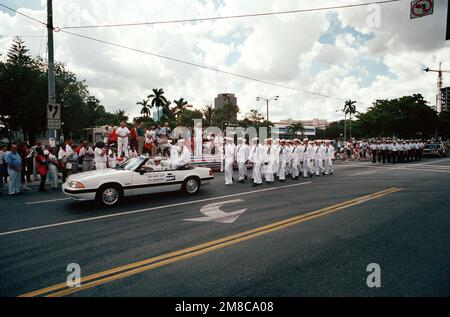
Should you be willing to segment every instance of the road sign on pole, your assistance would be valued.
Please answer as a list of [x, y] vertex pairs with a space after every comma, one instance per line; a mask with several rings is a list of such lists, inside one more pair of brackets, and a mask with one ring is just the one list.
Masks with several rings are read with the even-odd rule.
[[411, 2], [410, 17], [412, 19], [418, 18], [433, 14], [434, 10], [434, 1], [432, 0], [415, 0]]
[[52, 103], [48, 103], [47, 108], [47, 117], [48, 119], [59, 120], [61, 119], [61, 108], [60, 104]]

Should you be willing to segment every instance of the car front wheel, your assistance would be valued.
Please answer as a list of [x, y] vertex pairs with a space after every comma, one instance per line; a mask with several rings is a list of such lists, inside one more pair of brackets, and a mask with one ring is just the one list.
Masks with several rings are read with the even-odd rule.
[[182, 190], [182, 191], [190, 195], [194, 195], [195, 194], [199, 191], [200, 187], [200, 181], [196, 178], [189, 178], [183, 183]]
[[97, 193], [97, 202], [106, 207], [111, 207], [118, 204], [121, 200], [123, 195], [121, 189], [116, 185], [107, 185], [102, 187], [101, 187]]

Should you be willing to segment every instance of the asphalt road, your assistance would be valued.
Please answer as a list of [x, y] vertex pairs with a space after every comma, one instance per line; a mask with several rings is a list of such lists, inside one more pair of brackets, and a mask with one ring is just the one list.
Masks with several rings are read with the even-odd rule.
[[[18, 197], [0, 196], [0, 296], [35, 295], [82, 296], [450, 296], [450, 159], [432, 159], [408, 164], [388, 165], [354, 162], [335, 164], [336, 175], [267, 185], [252, 188], [249, 183], [225, 187], [222, 173], [217, 173], [213, 185], [203, 187], [198, 195], [190, 197], [174, 193], [127, 198], [120, 206], [110, 209], [97, 208], [94, 203], [69, 201], [59, 192], [38, 193], [36, 189]], [[185, 221], [204, 216], [200, 211], [205, 205], [229, 201], [221, 209], [226, 213], [246, 209], [233, 223]], [[66, 270], [69, 263], [79, 263], [83, 280], [80, 288], [69, 288], [64, 285], [68, 275]], [[369, 288], [365, 280], [369, 274], [366, 269], [371, 262], [379, 264], [381, 271], [381, 288]]]

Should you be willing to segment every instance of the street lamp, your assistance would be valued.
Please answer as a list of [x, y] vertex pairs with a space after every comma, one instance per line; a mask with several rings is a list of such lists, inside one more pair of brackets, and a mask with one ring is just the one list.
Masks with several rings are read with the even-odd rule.
[[275, 97], [267, 98], [261, 97], [257, 97], [256, 100], [259, 101], [261, 100], [266, 101], [266, 105], [267, 113], [266, 111], [267, 117], [267, 124], [269, 124], [269, 102], [273, 100], [277, 101], [279, 98], [279, 96], [273, 96]]

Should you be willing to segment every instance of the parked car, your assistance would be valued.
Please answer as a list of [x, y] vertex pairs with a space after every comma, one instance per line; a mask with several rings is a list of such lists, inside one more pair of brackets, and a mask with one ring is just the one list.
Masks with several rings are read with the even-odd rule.
[[172, 169], [169, 164], [164, 164], [163, 170], [156, 171], [152, 170], [152, 159], [142, 156], [128, 159], [115, 169], [98, 170], [71, 175], [63, 185], [62, 188], [63, 193], [71, 198], [78, 200], [95, 200], [105, 206], [112, 206], [118, 204], [124, 196], [130, 196], [161, 192], [176, 191], [181, 191], [190, 195], [196, 194], [202, 185], [211, 182], [214, 178], [211, 168], [199, 167], [188, 164], [181, 166], [176, 169]]
[[447, 155], [447, 151], [448, 151], [444, 145], [442, 144], [434, 143], [432, 144], [426, 144], [423, 150], [423, 156], [434, 157], [446, 157]]

